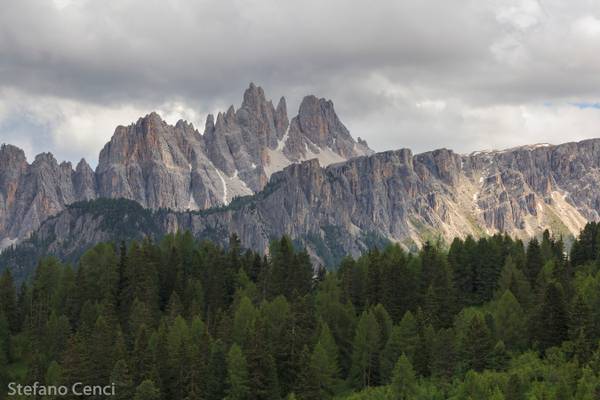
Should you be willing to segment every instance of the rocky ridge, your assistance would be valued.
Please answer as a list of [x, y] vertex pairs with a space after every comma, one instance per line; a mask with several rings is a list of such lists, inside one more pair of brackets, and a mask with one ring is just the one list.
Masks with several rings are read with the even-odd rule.
[[[150, 218], [160, 235], [189, 229], [195, 236], [225, 243], [230, 234], [236, 233], [245, 247], [267, 251], [269, 241], [284, 234], [290, 235], [297, 243], [305, 245], [316, 262], [333, 266], [344, 253], [357, 255], [372, 246], [389, 241], [397, 242], [407, 249], [415, 249], [426, 240], [444, 240], [471, 235], [477, 237], [502, 232], [526, 239], [548, 229], [554, 234], [566, 236], [577, 234], [587, 221], [600, 219], [600, 138], [555, 146], [526, 146], [510, 150], [462, 155], [444, 149], [413, 155], [408, 148], [359, 157], [324, 167], [315, 159], [293, 164], [272, 175], [267, 185], [255, 195], [238, 198], [227, 206], [200, 211], [179, 212], [164, 210], [154, 212]], [[102, 212], [91, 218], [85, 207], [69, 209], [43, 223], [36, 236], [50, 253], [66, 256], [95, 243], [84, 238], [109, 237], [94, 230], [92, 221], [102, 221]], [[63, 243], [70, 243], [73, 249], [66, 249]]]
[[244, 94], [241, 107], [236, 111], [232, 105], [227, 112], [207, 117], [203, 135], [191, 124], [181, 120], [173, 126], [168, 124], [156, 113], [151, 113], [128, 126], [118, 126], [111, 139], [100, 152], [98, 165], [95, 171], [83, 160], [73, 169], [70, 163], [58, 163], [50, 153], [38, 155], [33, 163], [28, 164], [23, 151], [13, 146], [4, 145], [0, 151], [0, 249], [28, 236], [47, 218], [56, 214], [74, 202], [99, 198], [123, 198], [133, 200], [145, 207], [153, 209], [165, 208], [177, 211], [205, 209], [229, 204], [235, 197], [249, 195], [259, 191], [266, 185], [271, 174], [294, 162], [317, 157], [325, 164], [373, 153], [363, 141], [355, 142], [337, 116], [331, 101], [308, 96], [303, 100], [298, 115], [289, 122], [285, 98], [281, 98], [275, 108], [261, 87], [251, 84]]

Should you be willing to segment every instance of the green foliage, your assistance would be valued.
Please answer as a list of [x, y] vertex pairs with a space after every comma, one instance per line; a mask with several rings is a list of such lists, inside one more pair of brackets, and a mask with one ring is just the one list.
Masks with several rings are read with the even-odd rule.
[[356, 388], [364, 388], [377, 384], [377, 373], [379, 369], [378, 360], [378, 352], [380, 344], [380, 331], [377, 320], [372, 312], [366, 310], [359, 319], [353, 344], [352, 365], [350, 376], [352, 386]]
[[137, 387], [135, 393], [134, 400], [160, 400], [160, 393], [159, 389], [155, 386], [154, 382], [150, 380], [145, 380]]
[[408, 358], [403, 354], [399, 359], [393, 371], [392, 388], [393, 398], [399, 400], [410, 400], [416, 398], [417, 386], [417, 382], [414, 370]]
[[229, 388], [227, 392], [226, 400], [243, 400], [249, 398], [249, 374], [246, 359], [240, 347], [234, 343], [230, 349], [227, 358], [227, 383]]
[[545, 232], [540, 241], [533, 240], [527, 245], [502, 235], [476, 240], [469, 237], [455, 240], [448, 250], [429, 242], [415, 255], [393, 245], [371, 249], [357, 259], [344, 257], [337, 270], [315, 275], [307, 253], [286, 237], [272, 241], [268, 257], [242, 248], [234, 235], [226, 248], [196, 240], [189, 234], [172, 234], [155, 243], [149, 239], [116, 244], [104, 243], [93, 247], [79, 257], [74, 267], [55, 258], [40, 258], [34, 275], [18, 290], [9, 271], [0, 276], [0, 384], [11, 381], [62, 384], [115, 382], [118, 399], [345, 399], [596, 399], [600, 391], [600, 279], [597, 224], [586, 227], [572, 249], [570, 260], [565, 257], [562, 241]]

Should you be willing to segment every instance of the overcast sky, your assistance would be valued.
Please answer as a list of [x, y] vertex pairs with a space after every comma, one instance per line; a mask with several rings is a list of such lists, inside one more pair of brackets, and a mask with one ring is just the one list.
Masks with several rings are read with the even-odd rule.
[[291, 118], [305, 93], [333, 99], [338, 114], [354, 136], [363, 136], [376, 151], [408, 147], [418, 152], [444, 147], [462, 152], [543, 142], [558, 143], [600, 136], [600, 0], [374, 0], [370, 1], [324, 0], [283, 1], [279, 0], [197, 1], [169, 0], [6, 0], [0, 13], [0, 141], [22, 146], [30, 160], [39, 152], [51, 151], [60, 159], [75, 161], [84, 156], [95, 166], [98, 152], [119, 124], [127, 124], [155, 109], [171, 124], [183, 117], [202, 129], [206, 115], [232, 105], [239, 107], [243, 91], [251, 80], [264, 88], [268, 98], [286, 97]]

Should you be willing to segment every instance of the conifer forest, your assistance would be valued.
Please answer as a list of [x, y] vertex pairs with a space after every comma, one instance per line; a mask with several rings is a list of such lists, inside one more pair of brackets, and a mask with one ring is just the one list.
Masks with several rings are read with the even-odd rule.
[[0, 278], [0, 387], [5, 397], [8, 381], [55, 385], [113, 383], [117, 389], [111, 399], [159, 400], [396, 399], [592, 400], [600, 397], [600, 224], [590, 222], [568, 250], [561, 239], [547, 233], [526, 243], [501, 234], [479, 239], [455, 239], [451, 244], [427, 243], [416, 253], [408, 253], [395, 244], [372, 249], [358, 258], [347, 257], [332, 271], [313, 266], [308, 253], [285, 236], [271, 243], [268, 257], [242, 248], [234, 235], [226, 248], [195, 240], [189, 232], [170, 235], [157, 242], [102, 243], [88, 250], [74, 266], [49, 258], [39, 259], [35, 275], [19, 283], [7, 268]]

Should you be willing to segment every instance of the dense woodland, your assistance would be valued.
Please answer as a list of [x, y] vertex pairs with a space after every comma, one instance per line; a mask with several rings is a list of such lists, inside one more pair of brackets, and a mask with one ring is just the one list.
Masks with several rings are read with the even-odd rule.
[[500, 235], [479, 239], [454, 240], [450, 246], [428, 243], [416, 254], [409, 254], [396, 245], [372, 250], [357, 259], [345, 258], [334, 273], [321, 270], [315, 275], [308, 254], [285, 237], [272, 243], [268, 258], [242, 249], [234, 236], [225, 250], [208, 242], [198, 242], [189, 234], [170, 235], [156, 244], [148, 240], [127, 244], [99, 244], [85, 253], [75, 267], [51, 258], [40, 259], [34, 278], [18, 287], [7, 269], [0, 279], [0, 386], [5, 392], [8, 382], [41, 382], [51, 386], [78, 382], [117, 385], [117, 399], [157, 400], [212, 399], [507, 399], [600, 399], [600, 224], [589, 223], [567, 256], [562, 241], [547, 234], [526, 243]]

